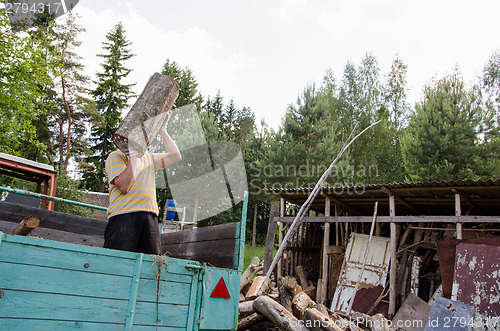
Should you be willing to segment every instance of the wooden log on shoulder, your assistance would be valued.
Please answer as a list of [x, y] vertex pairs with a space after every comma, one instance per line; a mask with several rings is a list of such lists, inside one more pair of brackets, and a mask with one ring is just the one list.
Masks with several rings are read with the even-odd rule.
[[27, 235], [36, 228], [37, 228], [40, 222], [40, 220], [37, 216], [33, 215], [28, 215], [23, 219], [13, 231], [12, 234], [17, 235], [22, 235], [26, 236]]
[[129, 144], [133, 146], [142, 155], [154, 139], [164, 123], [167, 117], [167, 113], [173, 106], [179, 94], [179, 87], [173, 78], [167, 76], [159, 73], [154, 73], [150, 78], [143, 91], [120, 124], [113, 136], [113, 141], [119, 149], [128, 155], [129, 151]]
[[258, 271], [263, 269], [263, 266], [261, 266], [261, 261], [259, 257], [255, 256], [254, 256], [251, 261], [250, 265], [247, 268], [243, 273], [241, 277], [240, 287], [240, 291], [242, 291], [244, 287], [248, 284], [253, 277]]
[[259, 296], [254, 302], [254, 307], [256, 311], [264, 315], [276, 325], [280, 330], [287, 331], [309, 331], [307, 327], [304, 326], [303, 321], [299, 321], [293, 314], [277, 302], [270, 298], [266, 296]]
[[240, 331], [246, 330], [251, 326], [256, 323], [264, 319], [265, 317], [264, 315], [256, 313], [254, 313], [238, 321], [237, 330]]

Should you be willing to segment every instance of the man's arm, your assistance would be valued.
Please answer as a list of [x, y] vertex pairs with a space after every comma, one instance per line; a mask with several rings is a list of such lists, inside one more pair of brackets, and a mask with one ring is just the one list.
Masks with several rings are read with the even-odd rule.
[[161, 130], [160, 132], [164, 145], [166, 149], [167, 153], [162, 159], [163, 167], [166, 167], [177, 163], [181, 161], [182, 157], [180, 152], [175, 142], [174, 141], [168, 134], [165, 130]]
[[112, 180], [111, 184], [114, 184], [122, 193], [127, 194], [129, 191], [135, 180], [137, 165], [137, 156], [135, 155], [130, 156], [125, 170]]

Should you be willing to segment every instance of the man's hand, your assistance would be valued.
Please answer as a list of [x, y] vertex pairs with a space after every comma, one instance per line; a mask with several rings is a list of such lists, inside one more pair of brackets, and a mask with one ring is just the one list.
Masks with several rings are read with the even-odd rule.
[[161, 131], [165, 131], [166, 133], [167, 129], [167, 126], [169, 121], [172, 114], [172, 113], [173, 112], [169, 111], [168, 110], [166, 119], [161, 128]]

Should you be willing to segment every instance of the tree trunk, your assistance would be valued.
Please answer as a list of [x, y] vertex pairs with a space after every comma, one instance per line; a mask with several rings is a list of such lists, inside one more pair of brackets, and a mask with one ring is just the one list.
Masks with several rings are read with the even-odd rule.
[[278, 303], [272, 299], [266, 296], [261, 296], [254, 301], [254, 307], [256, 311], [264, 315], [276, 325], [280, 330], [287, 331], [310, 331], [304, 325], [302, 321], [300, 321], [294, 316], [288, 310]]
[[72, 119], [71, 112], [66, 96], [66, 86], [65, 81], [63, 75], [62, 68], [60, 74], [61, 75], [62, 95], [63, 100], [65, 107], [67, 117], [68, 127], [66, 141], [66, 154], [64, 162], [64, 170], [66, 173], [68, 167], [71, 148], [71, 129]]

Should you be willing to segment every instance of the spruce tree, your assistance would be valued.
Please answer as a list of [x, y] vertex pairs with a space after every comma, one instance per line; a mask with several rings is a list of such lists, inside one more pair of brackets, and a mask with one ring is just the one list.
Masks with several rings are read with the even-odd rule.
[[121, 120], [121, 113], [128, 105], [128, 101], [133, 95], [132, 86], [136, 84], [123, 84], [123, 79], [128, 76], [132, 70], [125, 67], [125, 61], [134, 56], [129, 49], [130, 43], [125, 36], [125, 31], [120, 21], [106, 36], [107, 41], [103, 42], [103, 48], [106, 52], [97, 56], [104, 58], [102, 65], [102, 72], [97, 73], [98, 80], [96, 88], [91, 92], [97, 105], [97, 109], [100, 115], [92, 124], [91, 131], [92, 155], [87, 158], [87, 162], [82, 164], [83, 176], [86, 187], [88, 189], [104, 192], [106, 187], [105, 174], [105, 161], [110, 152], [114, 150], [114, 145], [112, 141], [113, 135]]

